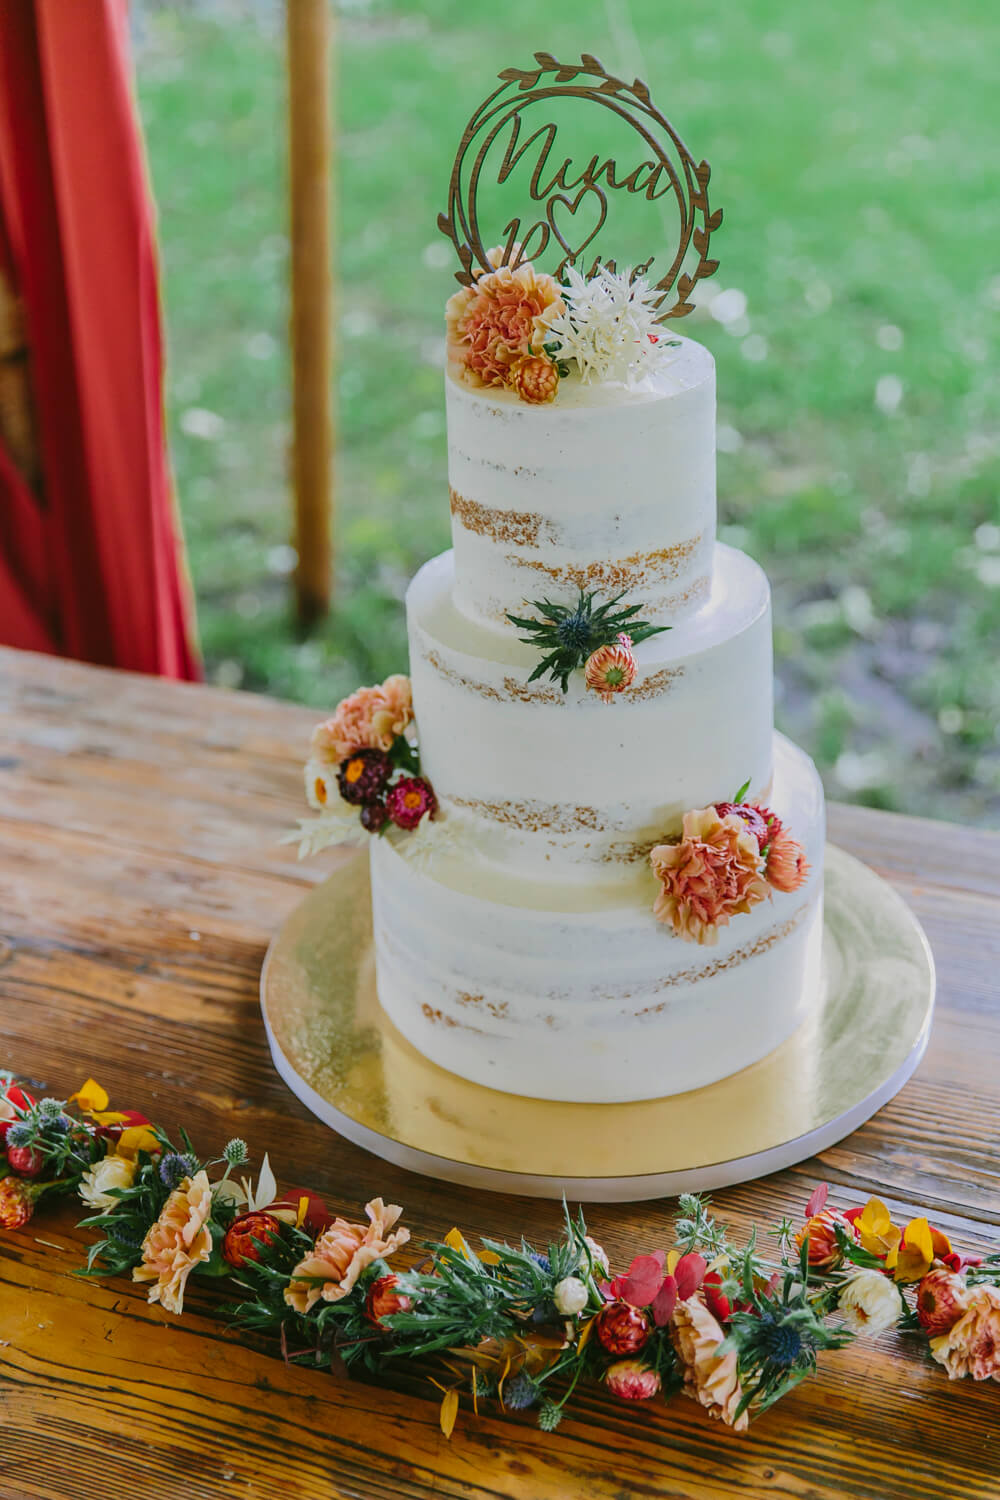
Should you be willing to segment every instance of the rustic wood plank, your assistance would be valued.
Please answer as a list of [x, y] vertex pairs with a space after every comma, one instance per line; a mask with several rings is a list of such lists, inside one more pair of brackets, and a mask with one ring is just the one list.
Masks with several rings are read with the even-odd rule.
[[[323, 1129], [278, 1081], [267, 1056], [257, 1006], [258, 968], [270, 935], [337, 854], [301, 866], [277, 838], [299, 812], [299, 764], [313, 713], [247, 695], [168, 684], [0, 650], [0, 1061], [59, 1091], [94, 1073], [123, 1101], [173, 1126], [183, 1119], [205, 1148], [235, 1132], [270, 1154], [281, 1181], [310, 1184], [350, 1214], [375, 1190], [403, 1204], [417, 1234], [442, 1235], [458, 1218], [467, 1232], [545, 1238], [559, 1223], [557, 1205], [452, 1189], [379, 1162]], [[527, 1499], [776, 1496], [797, 1500], [873, 1499], [912, 1493], [938, 1500], [996, 1500], [1000, 1449], [1000, 1396], [995, 1386], [951, 1385], [914, 1345], [892, 1338], [827, 1357], [822, 1373], [739, 1439], [687, 1402], [636, 1412], [589, 1392], [555, 1435], [542, 1436], [529, 1419], [462, 1416], [450, 1445], [437, 1430], [437, 1395], [411, 1374], [393, 1391], [299, 1369], [227, 1337], [208, 1291], [197, 1291], [182, 1322], [148, 1306], [139, 1287], [75, 1277], [87, 1240], [67, 1204], [0, 1242], [0, 1500], [87, 1500], [113, 1492], [142, 1500], [288, 1496], [386, 1500], [393, 1496]], [[860, 1196], [877, 1190], [900, 1217], [923, 1207], [964, 1246], [997, 1249], [1000, 1191], [997, 1110], [1000, 1105], [1000, 835], [835, 806], [830, 834], [891, 878], [925, 922], [939, 966], [940, 1008], [928, 1056], [912, 1083], [874, 1120], [815, 1162], [717, 1195], [718, 1210], [738, 1228], [799, 1211], [817, 1174]], [[587, 1208], [593, 1229], [615, 1257], [664, 1242], [672, 1204]]]

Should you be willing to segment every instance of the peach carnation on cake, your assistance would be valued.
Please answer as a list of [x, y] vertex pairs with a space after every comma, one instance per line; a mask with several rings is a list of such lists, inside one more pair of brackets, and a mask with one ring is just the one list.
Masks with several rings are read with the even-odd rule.
[[332, 717], [316, 726], [312, 734], [310, 758], [323, 764], [337, 765], [357, 750], [371, 748], [389, 751], [395, 736], [402, 734], [413, 718], [410, 678], [396, 673], [379, 686], [359, 688], [340, 703]]
[[307, 1313], [319, 1299], [331, 1302], [340, 1300], [350, 1292], [362, 1271], [378, 1258], [385, 1259], [409, 1240], [409, 1229], [393, 1229], [403, 1210], [400, 1206], [386, 1205], [380, 1197], [366, 1204], [369, 1225], [352, 1224], [338, 1217], [317, 1239], [311, 1252], [296, 1266], [284, 1295], [287, 1303], [299, 1313]]
[[141, 1263], [133, 1268], [133, 1280], [152, 1282], [147, 1298], [150, 1303], [160, 1302], [165, 1310], [177, 1314], [182, 1312], [186, 1280], [196, 1266], [208, 1260], [212, 1249], [212, 1237], [207, 1225], [212, 1205], [211, 1189], [205, 1170], [200, 1170], [192, 1177], [184, 1179], [170, 1195], [158, 1219], [149, 1230], [143, 1242]]
[[945, 1367], [951, 1380], [970, 1375], [977, 1381], [991, 1379], [1000, 1383], [1000, 1289], [984, 1284], [970, 1289], [965, 1310], [947, 1332], [930, 1340], [930, 1349], [933, 1358]]
[[656, 846], [649, 855], [653, 871], [662, 886], [654, 905], [654, 915], [685, 939], [709, 946], [717, 941], [718, 928], [727, 925], [734, 914], [747, 913], [768, 896], [768, 886], [763, 876], [763, 863], [757, 842], [741, 818], [732, 814], [721, 818], [712, 806], [685, 813], [681, 842]]
[[[460, 290], [449, 299], [446, 308], [448, 358], [464, 380], [476, 386], [504, 386], [511, 382], [513, 367], [523, 358], [539, 354], [547, 336], [546, 315], [563, 308], [560, 285], [550, 274], [537, 272], [529, 261], [514, 268], [499, 263], [502, 252], [494, 248], [487, 257], [496, 269], [481, 272], [473, 284]], [[551, 399], [536, 395], [527, 399]]]
[[677, 1302], [670, 1325], [670, 1336], [683, 1373], [685, 1394], [699, 1401], [712, 1416], [739, 1431], [747, 1429], [749, 1419], [746, 1411], [736, 1416], [743, 1395], [738, 1376], [736, 1351], [732, 1350], [719, 1357], [718, 1350], [725, 1337], [723, 1330], [708, 1308], [702, 1292], [698, 1291], [686, 1300]]

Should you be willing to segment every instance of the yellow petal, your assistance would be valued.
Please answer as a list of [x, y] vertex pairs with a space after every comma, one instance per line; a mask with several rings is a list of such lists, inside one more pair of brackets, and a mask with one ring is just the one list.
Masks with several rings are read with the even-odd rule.
[[441, 1405], [439, 1421], [442, 1431], [446, 1439], [450, 1439], [455, 1425], [459, 1406], [458, 1390], [453, 1388], [445, 1392]]
[[496, 1265], [500, 1263], [500, 1256], [495, 1252], [485, 1249], [481, 1249], [479, 1253], [479, 1258], [482, 1263], [488, 1265]]
[[299, 1197], [296, 1219], [296, 1228], [301, 1228], [308, 1212], [309, 1204], [309, 1200], [308, 1196], [304, 1195]]
[[115, 1153], [128, 1159], [134, 1159], [140, 1150], [152, 1155], [161, 1149], [159, 1141], [151, 1128], [142, 1124], [125, 1128], [116, 1144]]
[[578, 1355], [582, 1351], [591, 1335], [596, 1321], [596, 1314], [584, 1324], [581, 1327], [577, 1344], [577, 1351]]
[[444, 1243], [468, 1259], [472, 1259], [472, 1253], [464, 1237], [457, 1227], [453, 1227], [444, 1237]]
[[87, 1112], [93, 1110], [101, 1111], [106, 1110], [109, 1102], [109, 1094], [94, 1079], [89, 1078], [77, 1092], [73, 1094], [67, 1102], [78, 1102], [82, 1111]]
[[933, 1259], [934, 1250], [930, 1226], [928, 1221], [924, 1216], [910, 1221], [906, 1227], [904, 1238], [906, 1248], [918, 1251], [928, 1262]]
[[90, 1118], [99, 1125], [108, 1125], [124, 1123], [129, 1116], [121, 1112], [113, 1111], [102, 1111], [88, 1110], [87, 1112]]
[[862, 1213], [859, 1217], [866, 1231], [874, 1236], [884, 1236], [891, 1227], [891, 1215], [885, 1204], [877, 1197], [871, 1196], [866, 1204]]
[[668, 1252], [666, 1263], [666, 1274], [673, 1275], [681, 1257], [681, 1252], [675, 1248]]

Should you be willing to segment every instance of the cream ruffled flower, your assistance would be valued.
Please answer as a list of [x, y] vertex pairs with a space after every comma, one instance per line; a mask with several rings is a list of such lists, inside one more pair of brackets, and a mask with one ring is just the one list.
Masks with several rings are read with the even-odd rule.
[[560, 284], [550, 274], [537, 272], [529, 261], [514, 268], [499, 264], [502, 250], [492, 249], [486, 256], [495, 270], [480, 273], [474, 283], [452, 295], [446, 306], [448, 360], [463, 379], [476, 386], [503, 386], [510, 383], [514, 365], [524, 358], [540, 352], [547, 336], [546, 315], [563, 307]]
[[728, 924], [733, 914], [746, 913], [769, 895], [758, 844], [741, 817], [731, 813], [721, 818], [713, 806], [685, 813], [681, 842], [656, 846], [650, 853], [651, 868], [663, 887], [653, 907], [657, 919], [670, 925], [679, 937], [706, 945], [717, 943], [718, 928]]
[[929, 1340], [932, 1357], [946, 1368], [950, 1379], [958, 1379], [970, 1374], [977, 1381], [991, 1379], [1000, 1383], [1000, 1289], [984, 1284], [970, 1289], [965, 1310], [948, 1332]]
[[79, 1186], [79, 1195], [83, 1202], [101, 1212], [115, 1207], [119, 1200], [109, 1195], [111, 1189], [126, 1189], [132, 1186], [137, 1171], [137, 1162], [112, 1153], [97, 1162], [83, 1173]]
[[187, 1279], [194, 1267], [210, 1259], [213, 1239], [207, 1225], [212, 1205], [212, 1191], [206, 1173], [203, 1169], [190, 1178], [185, 1178], [177, 1189], [171, 1193], [158, 1219], [148, 1232], [142, 1246], [143, 1263], [133, 1268], [133, 1280], [153, 1282], [148, 1294], [149, 1303], [159, 1302], [168, 1311], [179, 1315], [183, 1309], [183, 1297]]
[[712, 1416], [739, 1431], [747, 1429], [749, 1419], [746, 1410], [737, 1418], [736, 1412], [743, 1395], [738, 1376], [736, 1352], [732, 1350], [720, 1357], [717, 1351], [725, 1337], [722, 1328], [707, 1307], [703, 1294], [699, 1291], [685, 1301], [677, 1303], [670, 1324], [670, 1335], [683, 1372], [685, 1393], [700, 1402]]
[[838, 1306], [847, 1327], [855, 1334], [876, 1337], [894, 1327], [904, 1311], [901, 1296], [893, 1281], [875, 1268], [858, 1269], [846, 1282], [839, 1295]]
[[352, 1224], [338, 1217], [317, 1239], [311, 1252], [296, 1266], [284, 1295], [287, 1303], [299, 1313], [307, 1313], [320, 1298], [330, 1302], [339, 1300], [350, 1292], [362, 1271], [375, 1260], [388, 1257], [409, 1240], [409, 1229], [392, 1230], [403, 1211], [400, 1206], [386, 1206], [379, 1197], [369, 1202], [365, 1209], [369, 1222], [368, 1226]]

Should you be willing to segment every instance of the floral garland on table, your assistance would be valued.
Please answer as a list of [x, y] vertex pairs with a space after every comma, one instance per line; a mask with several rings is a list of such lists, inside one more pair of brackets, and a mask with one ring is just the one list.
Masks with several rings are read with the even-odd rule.
[[604, 381], [635, 389], [664, 366], [666, 353], [681, 341], [664, 337], [659, 323], [658, 293], [641, 274], [631, 269], [619, 273], [613, 266], [599, 266], [589, 279], [568, 265], [561, 281], [520, 259], [520, 245], [514, 245], [508, 264], [503, 264], [504, 249], [496, 246], [486, 254], [492, 269], [479, 271], [472, 283], [450, 297], [446, 307], [448, 361], [460, 380], [474, 387], [505, 387], [527, 404], [545, 404], [555, 399], [561, 377], [568, 376], [573, 361], [583, 382]]
[[922, 1216], [900, 1229], [877, 1197], [842, 1211], [828, 1205], [825, 1184], [814, 1190], [798, 1228], [786, 1218], [772, 1232], [774, 1258], [762, 1256], [758, 1231], [739, 1247], [696, 1195], [679, 1197], [673, 1247], [636, 1254], [628, 1268], [612, 1276], [606, 1253], [567, 1210], [563, 1236], [543, 1250], [484, 1239], [477, 1253], [457, 1229], [401, 1259], [411, 1239], [400, 1209], [375, 1198], [365, 1206], [367, 1224], [336, 1218], [313, 1193], [280, 1195], [266, 1155], [256, 1181], [232, 1175], [249, 1160], [245, 1142], [231, 1139], [217, 1158], [203, 1162], [182, 1130], [180, 1147], [138, 1111], [108, 1111], [108, 1094], [91, 1079], [68, 1100], [37, 1098], [5, 1074], [0, 1080], [0, 1229], [21, 1230], [44, 1195], [77, 1195], [95, 1212], [81, 1223], [97, 1233], [83, 1275], [131, 1274], [166, 1311], [180, 1316], [189, 1278], [221, 1278], [234, 1298], [228, 1314], [234, 1330], [274, 1336], [285, 1358], [327, 1368], [336, 1358], [375, 1377], [415, 1358], [442, 1393], [441, 1426], [450, 1436], [462, 1393], [510, 1411], [536, 1408], [539, 1427], [553, 1430], [581, 1380], [600, 1383], [618, 1400], [633, 1402], [684, 1393], [738, 1432], [815, 1370], [820, 1353], [895, 1328], [918, 1338], [950, 1377], [1000, 1381], [1000, 1253], [983, 1258], [961, 1254]]

